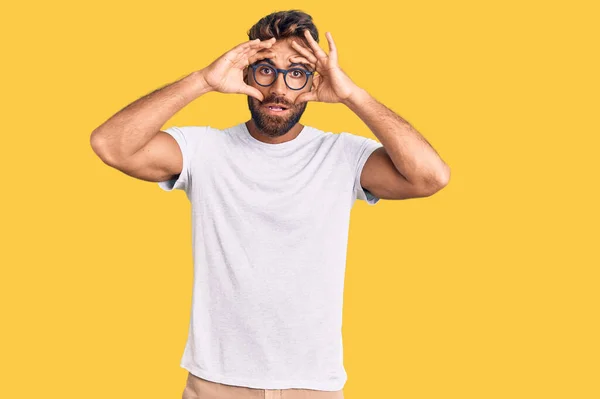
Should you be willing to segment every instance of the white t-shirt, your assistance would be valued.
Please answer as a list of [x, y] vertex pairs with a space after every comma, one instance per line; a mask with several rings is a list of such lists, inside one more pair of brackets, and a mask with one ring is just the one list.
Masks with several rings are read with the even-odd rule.
[[207, 126], [171, 127], [165, 131], [175, 138], [183, 154], [183, 169], [178, 178], [158, 183], [165, 191], [183, 189], [191, 203], [194, 272], [192, 305], [188, 337], [180, 367], [202, 378], [219, 383], [263, 389], [299, 388], [330, 391], [342, 390], [348, 377], [343, 364], [342, 325], [342, 308], [350, 210], [357, 197], [372, 205], [380, 200], [360, 186], [360, 174], [369, 155], [383, 144], [372, 139], [344, 132], [336, 134], [305, 126], [295, 139], [279, 144], [264, 143], [252, 137], [244, 123], [222, 130]]

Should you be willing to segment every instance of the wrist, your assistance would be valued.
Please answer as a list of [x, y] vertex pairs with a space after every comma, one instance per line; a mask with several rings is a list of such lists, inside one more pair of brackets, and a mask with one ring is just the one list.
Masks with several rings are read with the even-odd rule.
[[196, 98], [213, 90], [208, 84], [204, 76], [204, 70], [198, 70], [193, 72], [184, 78], [190, 86]]
[[356, 87], [352, 92], [353, 93], [341, 102], [350, 108], [351, 108], [355, 107], [361, 104], [367, 99], [369, 95], [367, 91], [357, 86]]

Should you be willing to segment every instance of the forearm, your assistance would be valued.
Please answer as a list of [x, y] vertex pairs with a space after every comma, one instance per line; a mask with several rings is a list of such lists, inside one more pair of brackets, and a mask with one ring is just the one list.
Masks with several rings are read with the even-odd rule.
[[125, 157], [135, 153], [153, 138], [165, 123], [176, 113], [196, 98], [210, 91], [200, 71], [196, 71], [177, 81], [156, 90], [133, 102], [121, 110], [93, 131], [90, 140], [92, 146], [110, 157]]
[[384, 147], [399, 173], [412, 183], [426, 186], [444, 184], [449, 178], [449, 167], [444, 162], [425, 138], [405, 120], [372, 97], [367, 91], [361, 88], [357, 88], [355, 93], [343, 102], [362, 120], [379, 140]]

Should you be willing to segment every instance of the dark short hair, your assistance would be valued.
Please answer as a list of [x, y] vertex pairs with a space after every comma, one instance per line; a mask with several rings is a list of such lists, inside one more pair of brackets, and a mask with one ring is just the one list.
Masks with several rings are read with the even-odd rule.
[[296, 37], [302, 40], [307, 47], [310, 47], [304, 35], [304, 30], [309, 30], [313, 38], [318, 44], [319, 40], [318, 31], [310, 15], [300, 10], [290, 10], [274, 12], [262, 18], [254, 25], [250, 29], [247, 33], [249, 40], [259, 39], [262, 40], [267, 40], [274, 37], [278, 40], [292, 37]]

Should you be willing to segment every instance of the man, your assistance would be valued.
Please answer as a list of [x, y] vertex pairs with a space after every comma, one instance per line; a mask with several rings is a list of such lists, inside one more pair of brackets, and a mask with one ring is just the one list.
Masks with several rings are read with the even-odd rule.
[[[424, 138], [405, 121], [356, 85], [338, 66], [336, 45], [327, 31], [328, 55], [318, 45], [318, 32], [309, 15], [297, 10], [275, 12], [262, 19], [248, 31], [249, 41], [236, 46], [203, 69], [134, 102], [97, 128], [90, 137], [93, 149], [105, 163], [139, 179], [156, 182], [163, 190], [184, 189], [192, 205], [194, 272], [194, 289], [189, 335], [180, 366], [190, 371], [183, 398], [271, 398], [342, 398], [347, 376], [344, 367], [341, 329], [343, 289], [350, 209], [357, 198], [373, 205], [381, 199], [404, 199], [432, 195], [447, 184], [450, 170]], [[251, 120], [222, 130], [207, 126], [160, 127], [189, 102], [210, 91], [247, 94]], [[345, 132], [336, 134], [298, 123], [309, 101], [345, 104], [358, 115], [381, 142]]]

